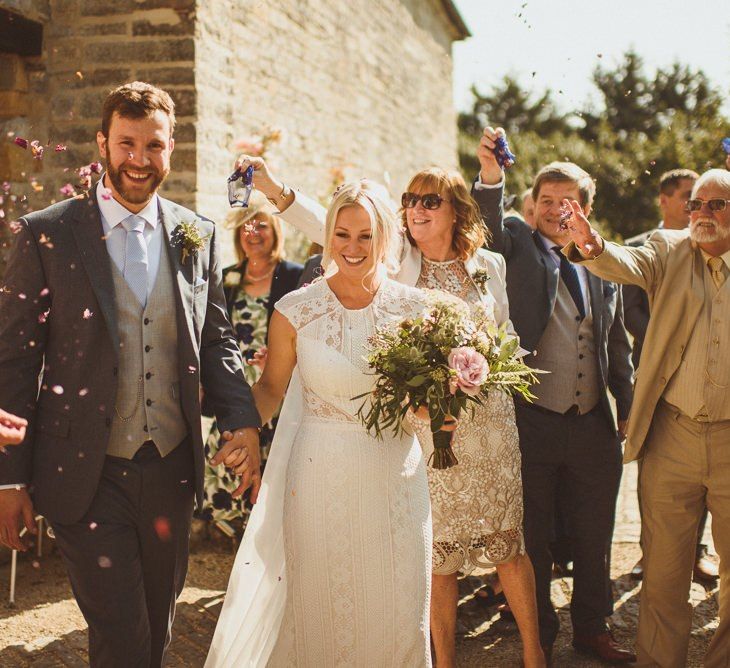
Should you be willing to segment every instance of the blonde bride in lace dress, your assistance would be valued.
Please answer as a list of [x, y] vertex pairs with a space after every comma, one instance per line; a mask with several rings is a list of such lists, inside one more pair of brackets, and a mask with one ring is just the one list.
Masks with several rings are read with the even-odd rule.
[[[481, 567], [496, 566], [501, 584], [521, 632], [525, 666], [544, 666], [544, 657], [539, 642], [534, 576], [530, 559], [525, 553], [522, 529], [521, 459], [512, 398], [495, 391], [483, 407], [477, 408], [474, 418], [462, 419], [455, 433], [453, 447], [460, 464], [443, 472], [429, 468], [428, 475], [433, 517], [433, 571], [431, 609], [431, 633], [438, 667], [453, 668], [456, 664], [455, 639], [458, 590], [457, 575]], [[403, 284], [445, 290], [465, 300], [472, 308], [484, 309], [495, 322], [514, 334], [509, 315], [503, 258], [484, 249], [485, 227], [461, 174], [432, 167], [415, 174], [402, 198], [402, 229], [399, 267], [390, 275]], [[238, 164], [254, 165], [254, 185], [277, 205], [283, 219], [308, 235], [313, 242], [323, 242], [325, 209], [309, 198], [286, 187], [271, 174], [263, 159], [242, 155]], [[503, 172], [494, 159], [487, 216], [502, 216]], [[427, 423], [412, 420], [427, 458], [433, 446]]]
[[326, 252], [338, 270], [279, 300], [270, 324], [268, 360], [263, 374], [252, 390], [263, 421], [275, 411], [291, 380], [262, 483], [262, 488], [238, 554], [206, 667], [292, 666], [369, 666], [430, 666], [429, 621], [431, 522], [426, 470], [422, 450], [413, 434], [394, 437], [389, 431], [381, 441], [369, 435], [355, 414], [361, 402], [351, 398], [371, 391], [375, 379], [364, 360], [367, 338], [380, 326], [422, 313], [423, 293], [387, 278], [386, 265], [393, 265], [398, 229], [394, 214], [375, 185], [361, 180], [338, 189], [327, 214]]

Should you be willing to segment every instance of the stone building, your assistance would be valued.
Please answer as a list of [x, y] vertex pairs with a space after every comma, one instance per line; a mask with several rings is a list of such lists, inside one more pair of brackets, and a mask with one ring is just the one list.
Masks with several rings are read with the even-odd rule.
[[[268, 127], [284, 129], [284, 136], [268, 155], [288, 184], [322, 197], [332, 189], [334, 168], [349, 177], [368, 176], [382, 181], [388, 172], [394, 193], [399, 193], [411, 172], [428, 164], [457, 166], [455, 113], [452, 98], [452, 42], [468, 37], [468, 31], [451, 0], [252, 0], [245, 2], [234, 0], [0, 0], [0, 182], [8, 181], [17, 199], [13, 204], [5, 194], [6, 219], [17, 217], [22, 207], [39, 208], [62, 196], [58, 189], [66, 183], [77, 184], [76, 168], [97, 159], [94, 138], [100, 123], [101, 100], [112, 86], [138, 78], [167, 88], [177, 103], [178, 123], [172, 173], [163, 189], [166, 195], [220, 221], [228, 210], [224, 187], [239, 141]], [[41, 161], [12, 143], [16, 136], [49, 144]], [[67, 145], [66, 151], [54, 152], [55, 144]]]

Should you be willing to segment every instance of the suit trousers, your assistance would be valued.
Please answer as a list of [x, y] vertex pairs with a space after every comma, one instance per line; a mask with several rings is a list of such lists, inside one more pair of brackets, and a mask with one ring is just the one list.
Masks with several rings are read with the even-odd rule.
[[590, 635], [598, 634], [606, 630], [606, 616], [612, 614], [613, 604], [610, 576], [610, 554], [616, 503], [622, 470], [620, 442], [599, 405], [587, 414], [560, 414], [519, 402], [516, 413], [522, 456], [522, 477], [524, 500], [524, 529], [526, 549], [534, 568], [541, 643], [548, 646], [555, 642], [559, 628], [559, 620], [550, 597], [553, 557], [550, 547], [554, 529], [554, 514], [558, 490], [564, 496], [573, 554], [573, 593], [571, 603], [571, 616], [574, 632]]
[[51, 525], [68, 572], [74, 594], [89, 627], [89, 660], [92, 667], [117, 668], [144, 668], [161, 666], [170, 640], [176, 600], [183, 588], [187, 570], [189, 537], [194, 497], [194, 469], [191, 442], [189, 436], [163, 459], [151, 442], [147, 442], [131, 460], [107, 456], [98, 488], [88, 511], [77, 523]]
[[720, 561], [719, 623], [707, 652], [704, 664], [707, 668], [730, 668], [730, 502], [730, 420], [704, 424], [689, 418], [667, 403], [659, 401], [645, 445], [640, 475], [642, 510], [642, 542], [644, 553], [644, 578], [642, 583], [637, 644], [638, 666], [685, 667], [692, 622], [693, 609], [689, 601], [698, 525], [706, 505], [713, 517], [713, 539]]

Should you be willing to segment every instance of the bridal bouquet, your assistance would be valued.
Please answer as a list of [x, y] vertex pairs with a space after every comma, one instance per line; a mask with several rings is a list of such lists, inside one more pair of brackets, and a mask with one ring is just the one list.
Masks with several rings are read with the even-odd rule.
[[427, 463], [437, 469], [446, 469], [458, 463], [451, 446], [452, 433], [441, 429], [445, 422], [467, 410], [473, 412], [477, 404], [481, 405], [490, 391], [501, 391], [531, 400], [530, 385], [536, 381], [536, 372], [520, 360], [518, 340], [488, 320], [472, 313], [466, 303], [445, 293], [429, 291], [427, 307], [419, 317], [402, 321], [397, 326], [378, 328], [369, 341], [370, 352], [366, 359], [378, 378], [373, 391], [355, 398], [366, 398], [357, 414], [369, 432], [381, 438], [383, 431], [391, 427], [395, 436], [403, 430], [403, 421], [409, 410], [427, 409], [435, 449]]

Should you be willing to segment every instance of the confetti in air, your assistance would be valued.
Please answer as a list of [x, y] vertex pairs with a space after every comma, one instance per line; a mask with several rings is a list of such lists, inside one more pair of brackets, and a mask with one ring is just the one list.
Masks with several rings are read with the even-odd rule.
[[568, 223], [571, 219], [573, 215], [572, 209], [566, 205], [561, 205], [560, 212], [560, 227], [563, 231], [568, 229]]
[[154, 519], [154, 529], [159, 539], [164, 542], [167, 542], [171, 540], [172, 535], [169, 520], [165, 517], [161, 516]]

